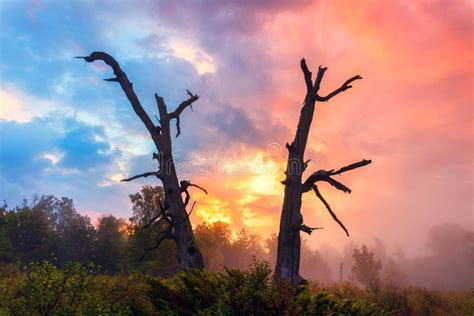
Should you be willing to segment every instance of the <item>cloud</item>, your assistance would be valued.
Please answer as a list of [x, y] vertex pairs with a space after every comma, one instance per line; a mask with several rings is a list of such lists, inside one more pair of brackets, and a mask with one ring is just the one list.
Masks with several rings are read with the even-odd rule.
[[27, 123], [19, 123], [12, 121], [0, 121], [0, 129], [2, 137], [0, 137], [0, 168], [3, 181], [2, 187], [7, 186], [9, 182], [21, 182], [33, 177], [37, 176], [46, 168], [51, 165], [50, 161], [43, 159], [42, 155], [50, 149], [55, 139], [55, 133], [51, 126], [55, 122], [50, 122], [40, 119], [36, 119]]
[[66, 121], [68, 131], [59, 139], [54, 144], [63, 155], [63, 156], [60, 160], [59, 165], [64, 168], [81, 170], [100, 166], [103, 164], [112, 162], [112, 156], [118, 153], [112, 151], [110, 146], [106, 141], [103, 129], [95, 126], [87, 126], [82, 124], [78, 124], [71, 120]]
[[[0, 182], [2, 183], [0, 193], [1, 197], [11, 202], [18, 201], [22, 198], [35, 193], [58, 194], [69, 196], [74, 195], [78, 191], [87, 191], [86, 187], [95, 188], [112, 170], [116, 169], [116, 156], [120, 156], [119, 152], [110, 151], [110, 145], [104, 140], [105, 136], [102, 129], [95, 126], [90, 126], [72, 119], [63, 119], [59, 117], [46, 117], [44, 118], [34, 118], [29, 122], [22, 123], [0, 120], [0, 131], [2, 135], [0, 139]], [[93, 195], [98, 193], [88, 192]]]
[[[0, 129], [2, 133], [0, 140], [1, 147], [0, 156], [0, 164], [3, 176], [8, 176], [9, 180], [22, 179], [42, 174], [46, 168], [56, 165], [61, 168], [72, 169], [86, 169], [99, 166], [111, 161], [112, 154], [109, 144], [103, 140], [104, 134], [100, 128], [83, 124], [72, 119], [68, 119], [64, 121], [59, 118], [46, 117], [44, 118], [35, 118], [28, 122], [22, 123], [0, 120]], [[64, 132], [64, 123], [68, 125]]]
[[9, 93], [5, 91], [0, 91], [0, 118], [4, 120], [11, 120], [19, 122], [26, 122], [30, 120], [32, 116], [32, 114], [25, 110], [23, 102], [13, 94]]
[[[322, 84], [324, 94], [336, 88], [350, 76], [360, 73], [364, 79], [329, 103], [317, 104], [306, 157], [312, 159], [309, 171], [336, 168], [364, 158], [372, 158], [375, 162], [364, 170], [345, 175], [341, 180], [354, 190], [350, 197], [322, 186], [322, 191], [349, 228], [354, 239], [362, 241], [377, 235], [414, 253], [424, 246], [419, 236], [435, 224], [448, 221], [470, 226], [472, 198], [472, 56], [472, 4], [468, 1], [392, 2], [381, 4], [375, 2], [285, 1], [141, 1], [139, 5], [129, 2], [103, 1], [100, 6], [90, 2], [45, 2], [32, 23], [23, 4], [9, 1], [2, 9], [2, 42], [0, 74], [9, 84], [2, 84], [2, 118], [13, 122], [1, 122], [6, 136], [2, 141], [2, 180], [17, 196], [26, 190], [49, 190], [74, 197], [79, 207], [94, 212], [115, 211], [119, 214], [129, 214], [127, 194], [138, 190], [141, 183], [156, 183], [152, 181], [122, 184], [116, 182], [122, 176], [147, 171], [154, 146], [118, 85], [101, 81], [111, 73], [103, 64], [86, 65], [71, 57], [101, 50], [112, 53], [125, 69], [144, 106], [154, 121], [157, 112], [153, 93], [164, 96], [170, 111], [186, 97], [185, 88], [201, 96], [193, 111], [186, 110], [181, 117], [182, 136], [174, 140], [173, 149], [177, 161], [190, 160], [197, 164], [214, 160], [225, 165], [235, 165], [267, 153], [268, 144], [277, 142], [281, 147], [294, 136], [304, 95], [304, 83], [299, 66], [300, 57], [305, 57], [314, 74], [319, 64], [329, 67]], [[197, 209], [204, 213], [206, 205], [212, 218], [226, 217], [236, 229], [250, 227], [263, 235], [276, 232], [283, 188], [278, 182], [283, 176], [280, 169], [266, 175], [247, 170], [243, 173], [191, 172], [180, 169], [180, 177], [187, 177], [209, 189], [209, 196], [192, 195], [199, 200]], [[346, 238], [313, 196], [306, 196], [304, 203], [305, 222], [328, 228], [309, 238], [311, 244], [326, 243], [343, 245]], [[284, 165], [286, 152], [283, 146], [276, 163]], [[78, 165], [81, 173], [66, 173]], [[192, 220], [201, 220], [196, 211]]]
[[246, 143], [254, 145], [261, 143], [263, 137], [262, 132], [258, 130], [254, 124], [243, 110], [235, 107], [227, 106], [223, 106], [222, 109], [208, 115], [209, 119], [209, 124], [216, 129], [216, 133], [225, 136], [233, 141]]
[[10, 121], [14, 121], [22, 123], [29, 122], [35, 117], [43, 117], [54, 111], [59, 110], [56, 103], [43, 100], [27, 94], [19, 89], [13, 84], [7, 82], [3, 82], [0, 86], [0, 119]]

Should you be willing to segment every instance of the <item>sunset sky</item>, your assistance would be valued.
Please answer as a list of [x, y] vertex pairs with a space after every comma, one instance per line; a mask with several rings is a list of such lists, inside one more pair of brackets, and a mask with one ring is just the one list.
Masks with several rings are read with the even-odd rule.
[[193, 223], [221, 220], [230, 224], [234, 231], [244, 228], [264, 236], [277, 233], [283, 193], [283, 173], [287, 151], [283, 145], [293, 139], [306, 87], [298, 62], [304, 57], [314, 74], [320, 64], [328, 67], [321, 89], [323, 93], [331, 91], [353, 75], [360, 74], [364, 79], [353, 84], [353, 88], [324, 103], [317, 104], [306, 156], [311, 161], [308, 171], [337, 168], [362, 159], [372, 159], [374, 164], [343, 174], [339, 179], [354, 191], [346, 194], [321, 184], [322, 192], [351, 233], [349, 240], [310, 191], [304, 198], [302, 209], [306, 224], [325, 228], [305, 238], [312, 247], [327, 244], [337, 247], [349, 241], [364, 242], [379, 238], [393, 249], [400, 248], [412, 254], [424, 248], [426, 233], [435, 225], [452, 222], [473, 230], [473, 133], [474, 69], [473, 62], [473, 1], [134, 1], [24, 1], [2, 0], [0, 4], [0, 197], [12, 206], [35, 193], [72, 197], [79, 211], [94, 219], [105, 213], [127, 218], [132, 214], [128, 195], [137, 192], [142, 184], [160, 184], [153, 178], [124, 184], [120, 179], [150, 170], [153, 144], [119, 86], [101, 80], [111, 77], [111, 70], [102, 63], [88, 64], [72, 57], [87, 55], [94, 51], [107, 51], [121, 63], [150, 117], [157, 113], [153, 93], [162, 94], [170, 110], [186, 98], [186, 88], [200, 96], [192, 113], [188, 108], [181, 118], [181, 136], [174, 139], [174, 151], [180, 178], [191, 180], [209, 190], [208, 197], [195, 190], [190, 193], [197, 206], [191, 218]]

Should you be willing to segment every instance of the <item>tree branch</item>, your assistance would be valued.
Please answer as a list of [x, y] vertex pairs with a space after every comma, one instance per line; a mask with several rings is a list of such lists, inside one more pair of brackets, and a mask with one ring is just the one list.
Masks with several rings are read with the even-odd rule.
[[327, 69], [327, 67], [325, 67], [319, 66], [319, 67], [316, 79], [314, 85], [313, 91], [317, 96], [318, 90], [319, 92], [321, 82], [323, 78], [324, 74]]
[[184, 190], [185, 196], [184, 207], [186, 208], [188, 204], [190, 199], [190, 195], [188, 190], [186, 190], [188, 189]]
[[208, 191], [202, 187], [198, 185], [191, 183], [189, 183], [189, 186], [192, 186], [198, 188], [203, 191], [207, 196], [208, 192]]
[[302, 186], [302, 190], [303, 192], [307, 192], [311, 190], [313, 184], [324, 179], [328, 177], [330, 173], [330, 171], [322, 170], [318, 170], [312, 174], [303, 182]]
[[302, 191], [307, 192], [312, 189], [312, 185], [319, 181], [323, 181], [327, 182], [332, 185], [338, 189], [347, 193], [351, 193], [350, 189], [330, 176], [337, 175], [358, 168], [365, 166], [371, 163], [373, 161], [364, 159], [364, 160], [357, 162], [341, 168], [335, 171], [333, 169], [328, 171], [324, 170], [320, 170], [313, 173], [306, 179], [302, 185]]
[[177, 226], [182, 224], [189, 218], [193, 211], [194, 207], [196, 203], [196, 201], [194, 201], [192, 205], [191, 209], [189, 213], [187, 213], [186, 217], [184, 219], [177, 223], [173, 224], [173, 226]]
[[300, 228], [300, 230], [310, 235], [311, 235], [312, 231], [315, 230], [319, 229], [323, 229], [323, 227], [308, 227], [307, 225], [303, 224], [302, 224]]
[[128, 79], [127, 75], [121, 68], [117, 61], [110, 55], [104, 52], [92, 52], [89, 56], [81, 57], [74, 57], [82, 59], [89, 63], [94, 62], [100, 60], [104, 62], [111, 67], [115, 75], [115, 78], [105, 79], [107, 81], [117, 82], [120, 83], [122, 89], [126, 95], [134, 110], [137, 115], [141, 120], [151, 135], [156, 135], [156, 128], [155, 126], [143, 108], [138, 98], [133, 89], [132, 83]]
[[312, 78], [312, 74], [309, 70], [306, 64], [306, 62], [304, 58], [302, 58], [300, 64], [304, 77], [308, 93], [312, 93], [311, 92], [313, 88]]
[[337, 175], [342, 173], [348, 171], [361, 167], [365, 166], [371, 163], [373, 161], [364, 159], [363, 160], [349, 165], [341, 168], [336, 171], [332, 171], [330, 174], [331, 176], [333, 175]]
[[176, 126], [177, 132], [175, 137], [178, 137], [179, 136], [181, 132], [180, 127], [180, 118], [179, 114], [176, 118]]
[[189, 97], [188, 99], [180, 103], [176, 110], [170, 113], [169, 114], [170, 120], [172, 119], [176, 119], [176, 124], [177, 132], [176, 136], [177, 138], [180, 134], [180, 116], [182, 112], [186, 107], [190, 106], [190, 107], [192, 111], [192, 103], [198, 100], [199, 96], [198, 95], [194, 95], [188, 90], [186, 90]]
[[183, 180], [181, 181], [180, 182], [180, 188], [181, 192], [184, 192], [186, 196], [185, 199], [184, 203], [185, 207], [188, 205], [190, 199], [190, 195], [188, 189], [190, 186], [196, 187], [202, 190], [206, 195], [208, 194], [207, 190], [195, 184], [193, 184], [189, 181], [191, 180]]
[[174, 226], [172, 220], [165, 212], [165, 206], [160, 202], [158, 202], [160, 209], [160, 210], [159, 214], [152, 219], [149, 223], [139, 229], [145, 229], [156, 221], [156, 219], [160, 218], [165, 221], [166, 221], [168, 225], [166, 229], [162, 232], [157, 241], [155, 245], [151, 247], [146, 249], [140, 259], [140, 261], [142, 261], [148, 252], [158, 248], [163, 241], [167, 239], [174, 239], [174, 234], [173, 236], [172, 230]]
[[349, 235], [348, 231], [342, 222], [338, 219], [336, 215], [332, 210], [329, 204], [328, 203], [321, 194], [317, 186], [313, 184], [312, 188], [316, 195], [321, 201], [325, 206], [332, 217], [341, 227], [345, 232], [347, 235], [348, 237]]
[[342, 84], [342, 86], [325, 96], [316, 95], [316, 101], [320, 101], [321, 102], [330, 100], [331, 98], [344, 91], [348, 89], [352, 88], [351, 83], [356, 80], [362, 79], [363, 78], [359, 75], [355, 75], [357, 76], [352, 77]]
[[159, 177], [159, 172], [145, 172], [147, 173], [140, 174], [129, 178], [123, 179], [122, 178], [121, 182], [128, 182], [134, 180], [138, 178], [151, 176], [155, 175], [153, 176]]
[[139, 230], [143, 230], [147, 228], [153, 224], [157, 219], [161, 218], [168, 222], [169, 225], [171, 222], [166, 216], [164, 207], [160, 201], [158, 201], [159, 206], [160, 208], [160, 212], [151, 219], [148, 223], [143, 226], [139, 228]]
[[192, 103], [198, 100], [200, 96], [192, 94], [189, 90], [186, 90], [186, 91], [189, 96], [190, 97], [186, 100], [180, 103], [176, 110], [170, 113], [170, 118], [175, 118], [180, 115], [183, 110], [188, 106], [192, 106]]
[[351, 193], [351, 190], [346, 186], [340, 182], [330, 177], [326, 177], [326, 178], [320, 180], [323, 181], [324, 181], [328, 183], [337, 189], [342, 191], [345, 193]]
[[180, 188], [181, 192], [183, 192], [187, 191], [188, 187], [191, 186], [196, 187], [202, 190], [206, 195], [208, 194], [207, 190], [200, 186], [192, 183], [191, 182], [190, 180], [183, 180], [181, 181], [180, 182]]
[[140, 258], [139, 261], [142, 261], [148, 252], [158, 248], [163, 241], [167, 239], [174, 239], [173, 235], [172, 235], [167, 231], [163, 233], [162, 233], [158, 239], [155, 245], [146, 249]]
[[305, 171], [306, 170], [308, 166], [311, 161], [311, 159], [309, 159], [305, 161], [303, 165], [303, 171]]
[[139, 230], [143, 230], [149, 227], [154, 223], [157, 222], [155, 221], [161, 217], [161, 213], [157, 215], [156, 215], [146, 224], [138, 229]]

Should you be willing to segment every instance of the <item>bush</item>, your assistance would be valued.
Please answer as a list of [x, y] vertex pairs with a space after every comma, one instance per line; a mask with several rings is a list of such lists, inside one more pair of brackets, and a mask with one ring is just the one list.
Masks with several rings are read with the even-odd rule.
[[392, 286], [382, 285], [377, 292], [360, 288], [350, 283], [346, 283], [324, 286], [317, 283], [295, 287], [285, 284], [275, 284], [271, 282], [271, 271], [267, 262], [254, 261], [247, 270], [227, 269], [222, 273], [213, 273], [201, 270], [190, 270], [177, 274], [174, 278], [166, 279], [143, 275], [114, 276], [99, 274], [93, 265], [70, 264], [61, 270], [47, 262], [27, 266], [22, 270], [9, 265], [0, 267], [0, 315], [385, 315], [472, 315], [474, 310], [474, 294], [435, 291], [414, 287], [399, 288]]
[[292, 287], [286, 284], [275, 285], [271, 281], [271, 270], [267, 262], [259, 262], [255, 260], [246, 272], [234, 269], [226, 269], [225, 273], [214, 273], [198, 270], [190, 270], [179, 274], [174, 278], [166, 281], [154, 279], [150, 279], [150, 300], [158, 311], [164, 314], [174, 315], [190, 315], [194, 314], [211, 315], [306, 315], [341, 314], [371, 315], [376, 313], [374, 306], [356, 299], [338, 300], [329, 293], [322, 291], [312, 294], [309, 286]]
[[25, 267], [22, 273], [7, 277], [3, 275], [0, 281], [0, 314], [15, 315], [130, 315], [133, 304], [140, 292], [136, 287], [141, 285], [134, 281], [135, 276], [123, 277], [111, 277], [103, 275], [97, 275], [92, 265], [82, 266], [76, 263], [70, 264], [62, 270], [47, 262], [39, 264], [35, 263]]
[[382, 285], [376, 293], [370, 289], [361, 289], [351, 283], [345, 282], [344, 283], [321, 287], [316, 287], [314, 291], [326, 291], [333, 294], [339, 300], [357, 298], [370, 304], [380, 312], [387, 313], [391, 315], [470, 315], [474, 314], [474, 293], [455, 292], [431, 290], [425, 288], [415, 287], [398, 287], [391, 285]]

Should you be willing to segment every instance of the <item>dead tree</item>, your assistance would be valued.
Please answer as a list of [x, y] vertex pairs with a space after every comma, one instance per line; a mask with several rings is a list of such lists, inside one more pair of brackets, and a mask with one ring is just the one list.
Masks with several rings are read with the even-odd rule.
[[306, 85], [306, 94], [300, 115], [295, 138], [291, 144], [285, 144], [288, 151], [288, 157], [287, 168], [285, 172], [286, 178], [281, 182], [285, 185], [278, 240], [278, 248], [275, 278], [275, 282], [286, 281], [295, 285], [305, 282], [299, 274], [301, 244], [300, 231], [310, 234], [315, 229], [304, 224], [301, 212], [302, 197], [303, 193], [313, 190], [334, 219], [349, 236], [348, 231], [332, 210], [328, 203], [321, 194], [316, 183], [321, 181], [325, 182], [346, 193], [351, 193], [350, 189], [332, 177], [347, 171], [364, 166], [372, 162], [368, 160], [364, 160], [336, 170], [320, 170], [313, 173], [303, 182], [302, 175], [308, 165], [309, 160], [305, 161], [304, 156], [306, 146], [315, 108], [315, 103], [327, 101], [338, 94], [352, 87], [351, 82], [363, 78], [358, 75], [350, 78], [337, 89], [325, 96], [319, 94], [321, 81], [327, 68], [320, 66], [314, 82], [312, 80], [312, 74], [308, 68], [305, 59], [301, 59], [301, 66]]
[[[186, 208], [189, 198], [188, 186], [200, 187], [192, 184], [188, 181], [178, 181], [172, 154], [172, 143], [170, 127], [172, 119], [176, 121], [177, 132], [176, 137], [180, 135], [180, 116], [185, 109], [193, 104], [199, 97], [193, 94], [187, 90], [188, 99], [180, 103], [174, 111], [168, 112], [164, 99], [155, 93], [155, 98], [159, 115], [159, 124], [155, 125], [143, 108], [126, 74], [115, 59], [107, 53], [101, 52], [94, 52], [88, 56], [75, 58], [81, 58], [88, 62], [102, 61], [111, 67], [115, 76], [109, 79], [103, 79], [106, 81], [119, 83], [135, 112], [147, 129], [157, 149], [157, 153], [153, 153], [153, 159], [157, 160], [159, 168], [155, 171], [150, 171], [125, 179], [121, 181], [131, 181], [135, 179], [151, 176], [157, 177], [163, 184], [165, 195], [164, 204], [155, 220], [165, 220], [168, 224], [166, 230], [160, 234], [153, 249], [158, 248], [161, 242], [167, 239], [171, 239], [175, 241], [177, 248], [177, 260], [183, 269], [192, 268], [203, 268], [203, 259], [194, 239], [192, 228]], [[182, 196], [183, 191], [186, 195], [185, 202]]]

